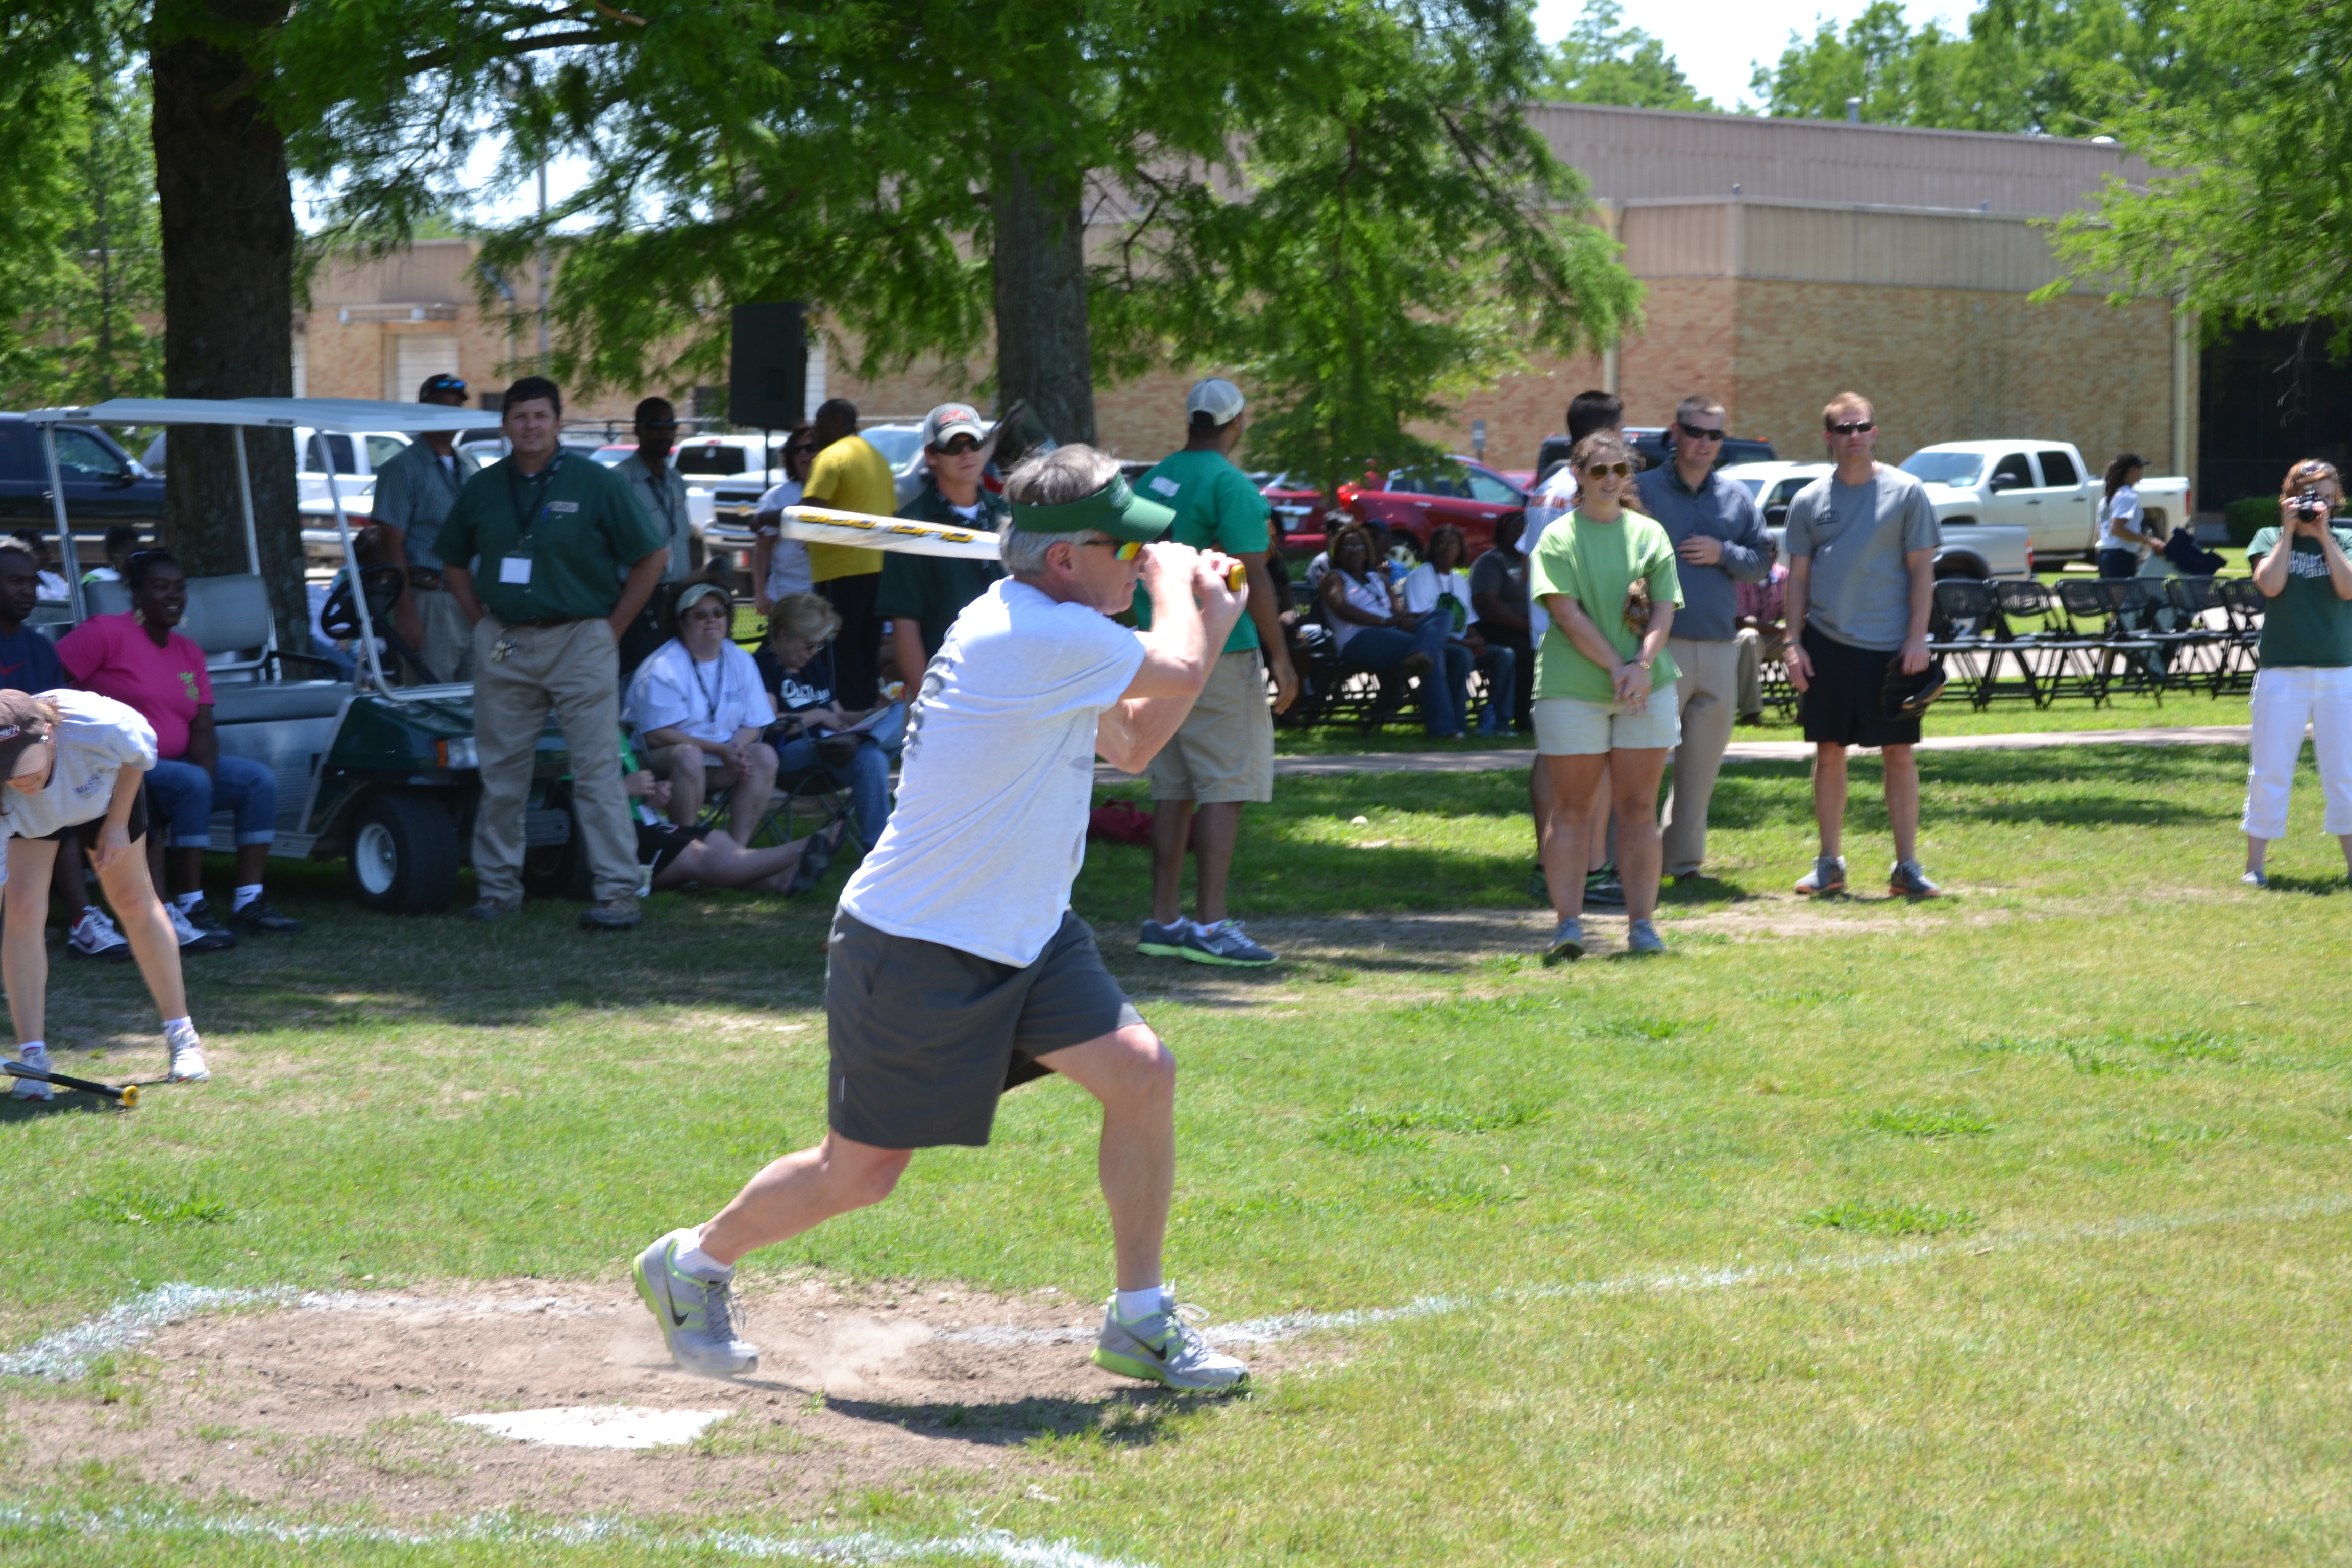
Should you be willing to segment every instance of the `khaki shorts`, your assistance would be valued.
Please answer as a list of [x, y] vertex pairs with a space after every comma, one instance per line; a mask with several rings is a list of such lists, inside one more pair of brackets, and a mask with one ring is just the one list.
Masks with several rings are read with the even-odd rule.
[[1176, 732], [1150, 762], [1147, 771], [1154, 800], [1192, 800], [1199, 803], [1269, 802], [1272, 798], [1274, 729], [1262, 653], [1255, 647], [1223, 653], [1190, 713]]
[[1613, 705], [1561, 698], [1540, 698], [1530, 706], [1540, 755], [1595, 755], [1616, 750], [1672, 749], [1679, 744], [1681, 737], [1676, 683], [1670, 681], [1653, 689], [1648, 697], [1646, 711], [1637, 716], [1618, 711]]

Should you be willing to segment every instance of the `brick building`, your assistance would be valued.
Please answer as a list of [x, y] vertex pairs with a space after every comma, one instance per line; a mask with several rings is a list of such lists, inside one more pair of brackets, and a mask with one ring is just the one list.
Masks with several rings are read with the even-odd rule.
[[[1703, 388], [1723, 398], [1737, 433], [1769, 438], [1785, 457], [1816, 455], [1819, 406], [1831, 391], [1852, 385], [1876, 399], [1891, 458], [1934, 440], [2028, 435], [2074, 440], [2096, 463], [2126, 447], [2142, 452], [2159, 472], [2194, 471], [2199, 368], [2185, 322], [2160, 302], [2113, 309], [2085, 291], [2037, 306], [2027, 296], [2054, 275], [2042, 221], [2083, 209], [2106, 178], [2145, 179], [2147, 167], [2114, 145], [2023, 136], [1548, 103], [1529, 110], [1560, 158], [1581, 171], [1633, 272], [1647, 285], [1643, 328], [1609, 355], [1540, 363], [1464, 401], [1455, 424], [1428, 433], [1468, 453], [1473, 419], [1486, 421], [1487, 458], [1505, 468], [1530, 465], [1541, 437], [1559, 428], [1568, 396], [1590, 385], [1617, 389], [1634, 425], [1664, 424], [1681, 395]], [[452, 369], [482, 390], [503, 384], [501, 367], [533, 349], [477, 307], [470, 242], [441, 239], [385, 258], [322, 267], [298, 335], [298, 387], [319, 395], [411, 397], [425, 374]], [[1097, 391], [1101, 441], [1125, 457], [1155, 458], [1181, 440], [1181, 393], [1195, 373], [1164, 370]], [[829, 392], [854, 397], [868, 419], [908, 418], [970, 387], [931, 368], [869, 384], [826, 369], [820, 356], [810, 366], [811, 404]], [[625, 420], [635, 394], [605, 397], [571, 413]], [[518, 309], [536, 306], [532, 279], [510, 281]]]

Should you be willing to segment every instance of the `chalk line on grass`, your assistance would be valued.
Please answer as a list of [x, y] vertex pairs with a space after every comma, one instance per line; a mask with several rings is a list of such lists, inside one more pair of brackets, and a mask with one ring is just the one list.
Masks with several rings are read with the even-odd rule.
[[596, 1516], [562, 1525], [528, 1524], [506, 1515], [483, 1516], [450, 1529], [435, 1531], [291, 1522], [241, 1515], [205, 1516], [176, 1509], [58, 1510], [0, 1502], [0, 1531], [36, 1531], [84, 1535], [128, 1534], [210, 1536], [299, 1545], [342, 1543], [426, 1547], [476, 1543], [562, 1547], [617, 1544], [677, 1547], [730, 1558], [877, 1565], [942, 1558], [1005, 1564], [1007, 1568], [1151, 1568], [1135, 1560], [1101, 1556], [1068, 1541], [1027, 1541], [998, 1529], [979, 1528], [957, 1536], [896, 1538], [871, 1530], [845, 1534], [780, 1537], [727, 1531], [666, 1536], [618, 1521]]
[[457, 1415], [450, 1419], [519, 1442], [554, 1447], [640, 1450], [690, 1443], [710, 1426], [732, 1414], [732, 1410], [661, 1410], [640, 1406], [572, 1406]]

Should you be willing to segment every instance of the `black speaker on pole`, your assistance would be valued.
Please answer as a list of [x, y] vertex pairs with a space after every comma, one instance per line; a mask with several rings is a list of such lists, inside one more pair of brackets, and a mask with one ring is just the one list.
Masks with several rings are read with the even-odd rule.
[[736, 426], [787, 430], [804, 419], [807, 363], [803, 306], [800, 301], [739, 305], [731, 312], [731, 368], [728, 418]]

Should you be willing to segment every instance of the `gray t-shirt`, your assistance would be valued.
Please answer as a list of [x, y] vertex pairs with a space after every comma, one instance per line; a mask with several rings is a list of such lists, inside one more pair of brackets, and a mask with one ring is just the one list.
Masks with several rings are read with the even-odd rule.
[[1904, 556], [1910, 551], [1938, 547], [1941, 535], [1922, 482], [1903, 469], [1881, 464], [1871, 482], [1854, 487], [1838, 483], [1833, 472], [1805, 487], [1790, 503], [1784, 538], [1789, 559], [1810, 556], [1812, 565], [1806, 602], [1806, 624], [1837, 641], [1865, 649], [1889, 652], [1901, 647], [1910, 625], [1909, 578]]
[[1488, 594], [1513, 606], [1526, 618], [1531, 634], [1533, 626], [1528, 583], [1528, 561], [1516, 551], [1496, 547], [1485, 552], [1471, 565], [1468, 586], [1473, 596]]

